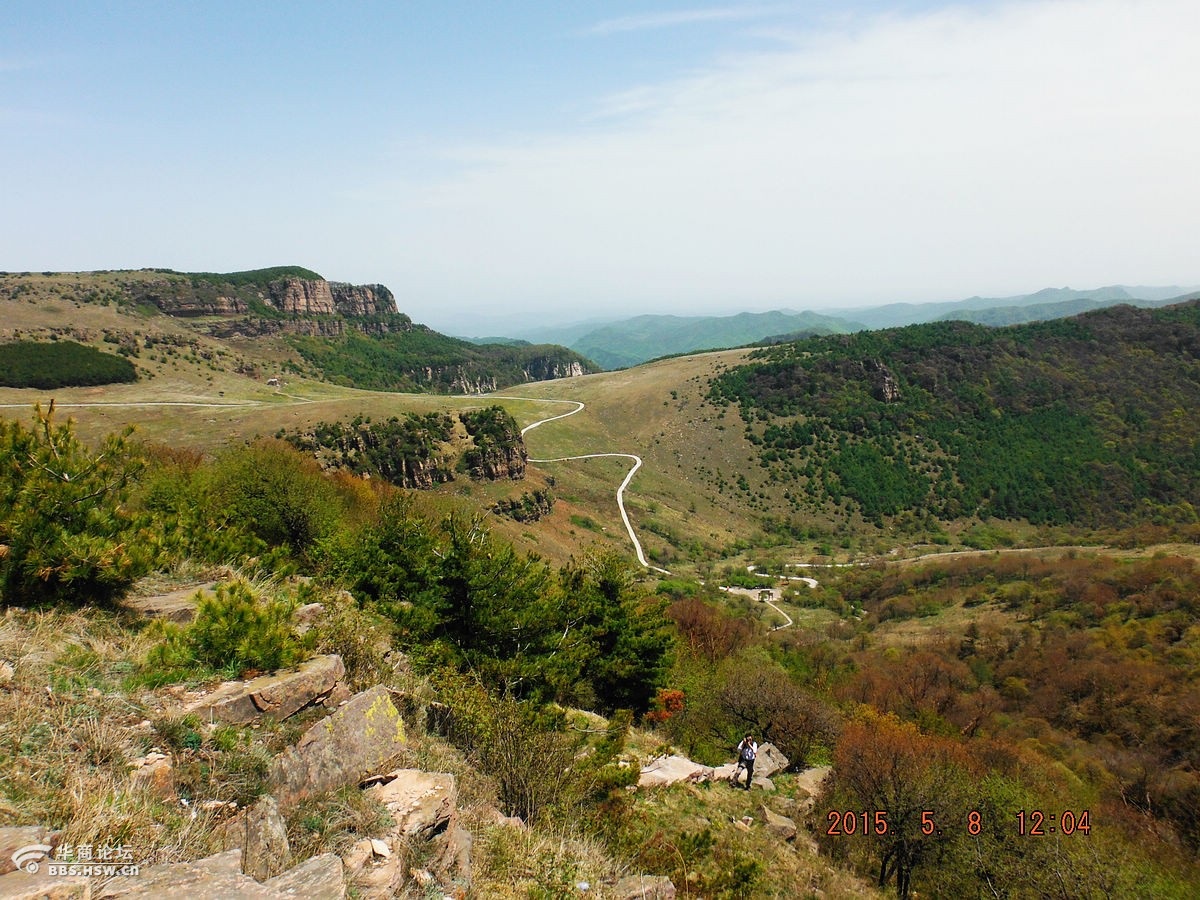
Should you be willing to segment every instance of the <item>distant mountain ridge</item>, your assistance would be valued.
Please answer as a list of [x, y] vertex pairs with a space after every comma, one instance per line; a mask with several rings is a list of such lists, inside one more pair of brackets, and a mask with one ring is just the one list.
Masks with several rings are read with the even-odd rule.
[[[760, 313], [747, 312], [724, 316], [644, 315], [619, 320], [514, 329], [514, 339], [567, 346], [607, 369], [624, 368], [661, 357], [696, 351], [782, 342], [820, 334], [848, 333], [944, 320], [960, 320], [997, 326], [1060, 318], [1124, 303], [1148, 308], [1186, 300], [1195, 287], [1112, 285], [1093, 289], [1046, 288], [1030, 294], [1001, 297], [975, 296], [961, 300], [925, 303], [895, 303], [869, 307], [798, 311], [784, 309]], [[475, 343], [511, 342], [498, 338], [474, 338]]]
[[[929, 303], [899, 303], [845, 310], [827, 311], [831, 315], [850, 317], [867, 329], [890, 328], [941, 320], [973, 321], [982, 324], [1019, 324], [1023, 322], [1074, 315], [1080, 312], [1126, 303], [1138, 306], [1155, 306], [1186, 299], [1184, 295], [1197, 288], [1178, 286], [1136, 286], [1112, 285], [1094, 289], [1046, 288], [1030, 294], [1001, 297], [987, 297], [975, 296], [961, 300]], [[992, 314], [990, 310], [1006, 310], [1008, 315]], [[1016, 310], [1026, 310], [1023, 316]], [[1003, 319], [994, 322], [988, 319]]]
[[597, 327], [570, 341], [568, 346], [607, 369], [623, 368], [661, 357], [683, 353], [741, 346], [758, 342], [771, 335], [785, 333], [801, 333], [807, 335], [839, 333], [851, 330], [844, 321], [813, 312], [794, 313], [776, 310], [762, 313], [742, 313], [730, 316], [704, 316], [644, 315]]

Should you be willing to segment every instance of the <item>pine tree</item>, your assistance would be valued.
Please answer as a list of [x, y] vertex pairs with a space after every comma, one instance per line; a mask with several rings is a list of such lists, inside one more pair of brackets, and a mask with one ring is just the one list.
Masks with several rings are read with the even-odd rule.
[[72, 423], [54, 424], [54, 402], [44, 411], [36, 405], [32, 429], [13, 421], [0, 422], [0, 583], [3, 605], [55, 602], [79, 605], [109, 603], [123, 594], [136, 578], [148, 571], [155, 554], [155, 544], [146, 523], [125, 507], [131, 484], [143, 467], [127, 441], [131, 430], [108, 436], [97, 453], [86, 448], [75, 435]]

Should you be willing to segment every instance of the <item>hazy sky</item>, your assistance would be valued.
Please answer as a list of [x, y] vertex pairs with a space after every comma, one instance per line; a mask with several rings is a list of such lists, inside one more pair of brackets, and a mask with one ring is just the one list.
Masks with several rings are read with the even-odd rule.
[[726, 312], [1023, 293], [1046, 287], [1200, 282], [1196, 214], [1200, 206], [1200, 3], [1195, 0], [1036, 0], [984, 2], [528, 3], [4, 2], [0, 22], [0, 270], [143, 268], [226, 271], [282, 264], [303, 264], [335, 280], [386, 283], [413, 318], [459, 334], [495, 332], [495, 316], [564, 320], [643, 312]]

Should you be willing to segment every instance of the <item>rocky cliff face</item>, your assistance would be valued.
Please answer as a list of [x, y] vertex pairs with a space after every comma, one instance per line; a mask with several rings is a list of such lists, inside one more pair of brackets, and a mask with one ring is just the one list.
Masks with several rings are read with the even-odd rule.
[[201, 289], [182, 279], [165, 277], [151, 281], [130, 282], [122, 286], [134, 302], [152, 304], [165, 314], [178, 317], [219, 316], [232, 316], [244, 314], [249, 311], [249, 303], [245, 298], [237, 296], [234, 292], [216, 290], [207, 285]]
[[465, 440], [451, 418], [441, 413], [416, 414], [410, 413], [381, 422], [368, 422], [360, 416], [349, 422], [321, 422], [310, 430], [282, 434], [283, 438], [303, 452], [312, 453], [325, 468], [347, 470], [372, 477], [381, 477], [404, 488], [426, 489], [454, 480], [456, 471], [481, 480], [518, 479], [524, 478], [528, 454], [517, 423], [502, 407], [461, 413], [459, 417], [467, 433]]
[[881, 361], [873, 359], [862, 360], [862, 369], [871, 384], [872, 394], [876, 399], [886, 403], [896, 402], [901, 399], [901, 394], [897, 380], [894, 375]]
[[344, 316], [373, 316], [397, 314], [397, 308], [394, 296], [388, 288], [380, 284], [358, 285], [336, 282], [329, 283], [336, 311]]
[[465, 454], [469, 474], [472, 479], [493, 481], [502, 479], [517, 480], [523, 479], [526, 473], [527, 453], [523, 441], [519, 444], [495, 445], [479, 447]]
[[[393, 316], [397, 314], [395, 299], [390, 290], [380, 284], [356, 285], [310, 278], [288, 277], [253, 283], [221, 281], [220, 276], [198, 278], [164, 274], [160, 279], [127, 281], [122, 287], [135, 302], [151, 303], [167, 315], [182, 317], [214, 316], [229, 317], [253, 314], [270, 318], [280, 313], [289, 318], [335, 317], [358, 318]], [[335, 334], [341, 331], [327, 329], [308, 333]], [[276, 331], [305, 331], [277, 325]]]
[[219, 338], [242, 337], [256, 337], [281, 334], [287, 334], [320, 337], [338, 337], [350, 332], [377, 335], [412, 331], [414, 327], [410, 319], [402, 313], [389, 316], [354, 318], [335, 316], [279, 319], [252, 317], [240, 317], [207, 324], [207, 332]]
[[481, 410], [461, 413], [459, 417], [475, 445], [463, 455], [463, 463], [472, 478], [486, 480], [512, 479], [519, 480], [525, 477], [528, 452], [518, 425], [511, 415], [499, 405]]
[[328, 282], [304, 280], [293, 278], [270, 283], [267, 300], [270, 304], [283, 313], [296, 316], [331, 315], [336, 313], [333, 296]]
[[386, 287], [377, 284], [356, 286], [347, 283], [289, 278], [270, 282], [265, 300], [281, 312], [294, 316], [314, 316], [337, 315], [359, 317], [393, 314], [397, 312], [394, 296]]
[[566, 360], [552, 356], [533, 358], [523, 370], [526, 381], [538, 381], [565, 378], [579, 377], [586, 374], [583, 366], [578, 360]]

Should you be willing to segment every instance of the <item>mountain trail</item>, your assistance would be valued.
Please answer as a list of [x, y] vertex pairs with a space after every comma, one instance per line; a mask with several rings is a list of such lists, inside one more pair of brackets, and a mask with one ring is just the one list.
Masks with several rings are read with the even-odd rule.
[[[641, 457], [631, 453], [603, 452], [555, 458], [529, 458], [528, 462], [539, 463], [548, 463], [609, 457], [617, 457], [633, 460], [633, 465], [616, 491], [616, 498], [621, 517], [639, 562], [644, 568], [666, 575], [671, 575], [669, 571], [653, 565], [647, 561], [643, 549], [630, 520], [624, 502], [624, 493], [636, 473], [644, 463]], [[576, 408], [568, 412], [538, 420], [524, 427], [521, 431], [522, 436], [542, 425], [552, 421], [566, 418], [585, 410], [584, 402], [541, 398], [517, 397], [497, 395], [486, 395], [491, 399], [504, 399], [528, 401], [535, 399], [544, 402], [573, 404]]]

